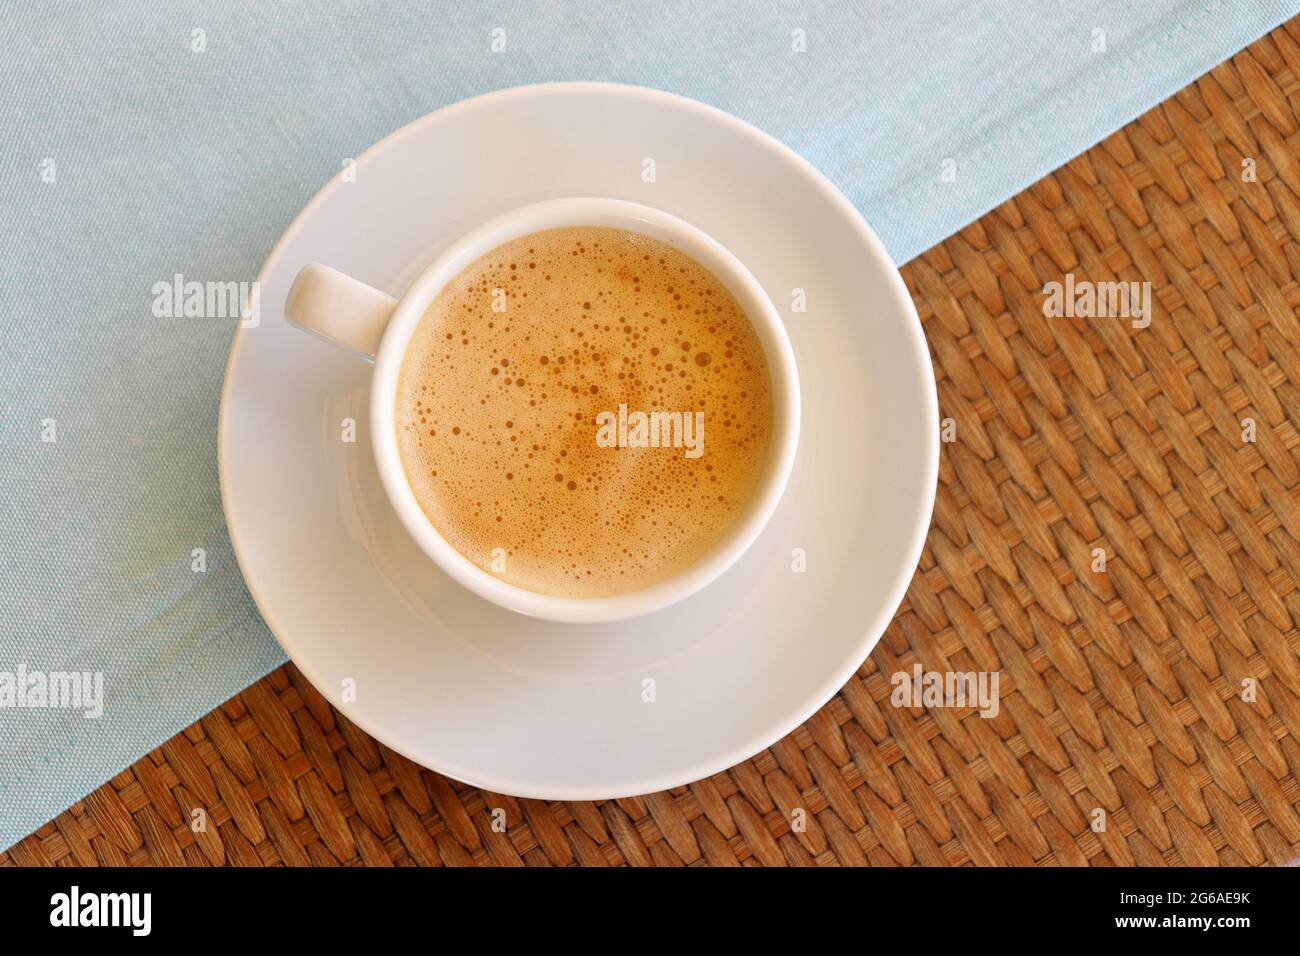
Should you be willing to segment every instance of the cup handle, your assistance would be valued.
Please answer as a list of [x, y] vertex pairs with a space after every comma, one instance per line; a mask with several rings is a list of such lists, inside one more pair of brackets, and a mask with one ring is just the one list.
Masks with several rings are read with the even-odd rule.
[[289, 323], [356, 353], [368, 361], [373, 362], [388, 322], [397, 304], [395, 299], [330, 267], [317, 263], [311, 263], [304, 267], [295, 278], [286, 300], [285, 315]]

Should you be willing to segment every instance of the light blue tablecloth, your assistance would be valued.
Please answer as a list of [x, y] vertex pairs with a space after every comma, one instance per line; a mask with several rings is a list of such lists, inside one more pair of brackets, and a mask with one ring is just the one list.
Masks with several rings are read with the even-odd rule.
[[[283, 228], [347, 157], [427, 111], [487, 90], [554, 79], [604, 79], [658, 87], [704, 100], [765, 128], [819, 166], [861, 209], [899, 262], [907, 260], [1104, 136], [1297, 11], [1296, 0], [1074, 0], [761, 3], [694, 0], [580, 3], [230, 2], [24, 3], [0, 6], [0, 681], [19, 669], [103, 672], [105, 713], [4, 706], [0, 686], [0, 847], [7, 846], [284, 660], [245, 592], [224, 528], [216, 470], [216, 432], [221, 383], [235, 320], [156, 318], [151, 288], [175, 275], [214, 280], [251, 279]], [[505, 30], [505, 51], [489, 49], [495, 28]], [[206, 552], [206, 571], [192, 571], [194, 549]], [[942, 181], [947, 158], [957, 178]]]

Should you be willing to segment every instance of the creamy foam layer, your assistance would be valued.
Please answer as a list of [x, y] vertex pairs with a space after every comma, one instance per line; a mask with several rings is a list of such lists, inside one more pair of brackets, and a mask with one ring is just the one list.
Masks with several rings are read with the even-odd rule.
[[[536, 592], [569, 597], [609, 596], [649, 586], [684, 569], [714, 547], [741, 514], [763, 470], [773, 426], [770, 374], [758, 337], [740, 305], [707, 269], [666, 243], [622, 230], [587, 226], [547, 230], [506, 243], [473, 263], [445, 287], [423, 316], [402, 363], [397, 392], [398, 443], [406, 473], [421, 508], [445, 539], [474, 564], [510, 583]], [[654, 429], [637, 430], [637, 413], [681, 413], [680, 419], [658, 417]], [[659, 447], [635, 447], [642, 437], [660, 437]], [[703, 417], [702, 443], [693, 430]]]

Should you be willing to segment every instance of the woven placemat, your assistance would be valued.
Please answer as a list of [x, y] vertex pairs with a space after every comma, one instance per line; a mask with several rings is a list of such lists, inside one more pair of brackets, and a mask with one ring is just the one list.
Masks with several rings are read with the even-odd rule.
[[[875, 652], [838, 696], [799, 729], [754, 759], [684, 789], [598, 804], [519, 800], [457, 784], [396, 755], [347, 722], [289, 665], [278, 670], [142, 759], [2, 855], [0, 864], [720, 864], [1143, 864], [1288, 864], [1300, 858], [1300, 169], [1300, 20], [1292, 21], [903, 269], [925, 324], [938, 375], [945, 438], [934, 526], [906, 601]], [[998, 672], [1002, 706], [992, 718], [964, 708], [895, 708], [890, 677], [917, 664], [931, 672]], [[1152, 318], [1047, 316], [1044, 292], [1050, 283], [1150, 282]]]

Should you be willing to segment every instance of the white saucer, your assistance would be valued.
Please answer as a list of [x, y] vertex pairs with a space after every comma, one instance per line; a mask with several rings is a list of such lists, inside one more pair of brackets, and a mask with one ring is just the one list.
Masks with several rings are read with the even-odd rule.
[[[485, 95], [430, 114], [388, 137], [358, 158], [354, 183], [337, 177], [307, 206], [276, 246], [261, 273], [261, 323], [236, 334], [221, 407], [220, 470], [227, 520], [241, 568], [262, 615], [300, 671], [356, 724], [398, 752], [441, 773], [503, 794], [554, 799], [603, 799], [658, 791], [717, 773], [772, 744], [820, 708], [864, 661], [899, 605], [921, 553], [938, 479], [938, 412], [932, 368], [911, 299], [883, 248], [852, 206], [811, 166], [779, 142], [721, 111], [673, 95], [627, 86], [580, 83], [526, 87]], [[560, 625], [530, 619], [488, 604], [445, 577], [405, 534], [381, 489], [365, 428], [369, 366], [285, 324], [281, 309], [294, 274], [307, 262], [321, 261], [396, 296], [441, 247], [489, 217], [525, 203], [572, 195], [606, 195], [654, 205], [696, 224], [732, 250], [758, 277], [782, 314], [795, 350], [803, 394], [803, 420], [796, 466], [779, 509], [754, 547], [705, 591], [663, 612], [611, 625]], [[356, 442], [342, 441], [343, 419], [356, 420]], [[807, 312], [793, 311], [794, 289], [806, 290]], [[646, 159], [654, 159], [655, 182], [643, 181]], [[795, 572], [795, 549], [802, 549], [807, 571]], [[355, 681], [356, 701], [343, 697], [346, 681]]]

